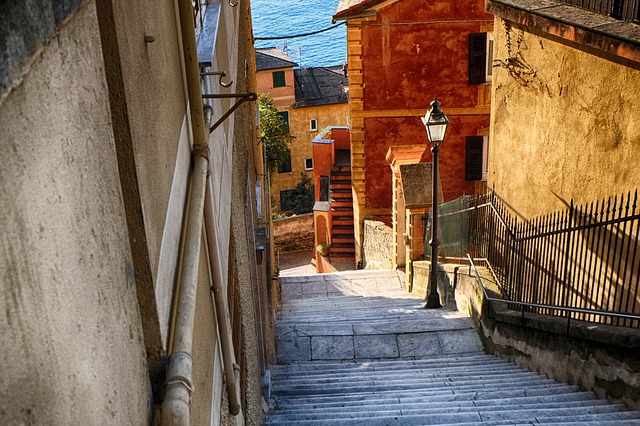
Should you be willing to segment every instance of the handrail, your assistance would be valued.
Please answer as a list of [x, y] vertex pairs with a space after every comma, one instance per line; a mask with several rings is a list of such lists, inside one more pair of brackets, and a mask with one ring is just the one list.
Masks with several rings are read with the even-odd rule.
[[[526, 302], [515, 301], [507, 299], [497, 298], [489, 296], [484, 285], [471, 256], [467, 253], [467, 258], [470, 264], [470, 268], [473, 269], [476, 281], [481, 288], [485, 299], [489, 302], [505, 303], [524, 307], [548, 309], [566, 312], [572, 312], [586, 314], [620, 318], [640, 321], [640, 315], [611, 311], [602, 311], [593, 309], [566, 307], [554, 305]], [[479, 258], [475, 260], [482, 260], [486, 262], [499, 287], [499, 282], [487, 258]], [[566, 315], [568, 322], [567, 329], [568, 331], [571, 317]], [[524, 308], [522, 312], [524, 319]]]

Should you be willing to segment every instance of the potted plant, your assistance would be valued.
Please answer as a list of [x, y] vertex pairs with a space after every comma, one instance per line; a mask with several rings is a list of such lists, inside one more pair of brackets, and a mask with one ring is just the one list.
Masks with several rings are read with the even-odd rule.
[[321, 256], [325, 256], [329, 253], [330, 247], [330, 245], [322, 243], [317, 245], [316, 250]]

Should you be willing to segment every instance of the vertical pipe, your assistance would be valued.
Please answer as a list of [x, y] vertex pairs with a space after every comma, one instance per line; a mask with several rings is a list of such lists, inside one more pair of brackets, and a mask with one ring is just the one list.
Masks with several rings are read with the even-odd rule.
[[219, 254], [217, 232], [214, 221], [213, 203], [210, 199], [210, 183], [207, 178], [207, 188], [205, 197], [204, 214], [209, 260], [213, 274], [213, 279], [212, 296], [214, 300], [216, 308], [216, 316], [221, 342], [223, 361], [223, 366], [229, 402], [229, 412], [233, 415], [239, 414], [240, 410], [239, 392], [235, 372], [237, 365], [234, 352], [229, 310], [227, 303], [227, 295], [223, 280], [222, 267]]
[[208, 160], [200, 156], [195, 159], [193, 175], [193, 186], [189, 208], [190, 213], [187, 221], [183, 270], [180, 281], [175, 329], [175, 336], [167, 373], [165, 394], [161, 409], [161, 425], [189, 425], [190, 397], [193, 389], [192, 378], [192, 345], [199, 262], [203, 224], [204, 191], [208, 167]]
[[208, 133], [204, 121], [204, 113], [201, 94], [195, 35], [195, 29], [193, 25], [191, 3], [186, 0], [177, 0], [179, 13], [189, 104], [193, 141], [194, 161], [191, 192], [184, 245], [185, 249], [181, 276], [178, 289], [178, 301], [175, 326], [174, 342], [169, 359], [164, 399], [161, 408], [161, 425], [189, 425], [190, 401], [193, 388], [192, 379], [192, 344], [201, 242], [203, 226], [203, 215], [206, 183], [209, 164], [207, 148]]

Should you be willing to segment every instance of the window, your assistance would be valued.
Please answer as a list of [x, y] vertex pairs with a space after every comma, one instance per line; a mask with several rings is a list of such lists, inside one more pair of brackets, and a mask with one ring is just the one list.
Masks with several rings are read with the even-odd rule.
[[479, 180], [486, 181], [488, 169], [488, 160], [489, 140], [489, 136], [468, 136], [466, 139], [466, 153], [465, 176], [465, 180]]
[[285, 173], [290, 172], [292, 171], [291, 164], [291, 154], [290, 150], [287, 150], [287, 159], [286, 159], [278, 165], [278, 173]]
[[494, 41], [491, 33], [475, 33], [469, 35], [469, 84], [481, 84], [491, 82], [493, 59], [493, 47]]
[[310, 131], [314, 132], [318, 131], [317, 120], [315, 119], [311, 119], [310, 122]]
[[282, 190], [284, 191], [280, 191], [280, 210], [283, 211], [292, 210], [293, 206], [294, 197], [293, 196], [295, 192], [295, 190]]
[[289, 116], [287, 111], [283, 111], [281, 112], [277, 112], [286, 124], [287, 128], [288, 131], [289, 129]]
[[313, 170], [313, 159], [311, 158], [306, 158], [305, 161], [305, 170]]
[[285, 72], [283, 71], [276, 71], [272, 73], [273, 81], [273, 86], [274, 88], [279, 87], [285, 87], [286, 85], [285, 76]]

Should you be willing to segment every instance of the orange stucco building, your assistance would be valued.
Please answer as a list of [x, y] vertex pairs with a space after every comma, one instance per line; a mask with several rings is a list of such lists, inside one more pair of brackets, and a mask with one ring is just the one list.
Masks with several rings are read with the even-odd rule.
[[[362, 245], [363, 219], [374, 218], [391, 225], [393, 214], [393, 172], [386, 157], [391, 147], [429, 143], [421, 120], [433, 99], [437, 96], [451, 121], [440, 155], [440, 178], [445, 201], [477, 191], [483, 187], [482, 181], [485, 177], [490, 115], [490, 95], [492, 36], [493, 17], [484, 11], [484, 0], [462, 0], [455, 2], [444, 0], [419, 1], [415, 0], [341, 0], [333, 20], [347, 20], [348, 70], [349, 75], [351, 135], [350, 140], [356, 244], [356, 257]], [[427, 148], [415, 162], [431, 162], [431, 151]]]

